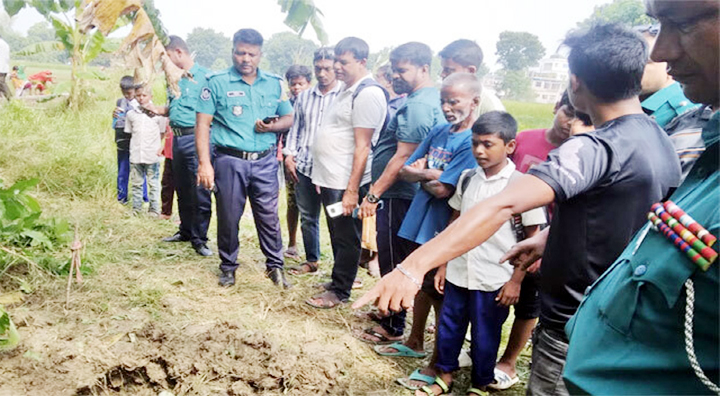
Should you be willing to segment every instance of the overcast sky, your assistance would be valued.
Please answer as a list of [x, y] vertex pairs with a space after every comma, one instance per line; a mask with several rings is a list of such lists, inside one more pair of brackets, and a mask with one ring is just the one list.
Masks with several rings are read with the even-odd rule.
[[[410, 41], [418, 41], [426, 43], [436, 52], [455, 39], [464, 38], [475, 40], [483, 49], [487, 65], [496, 69], [495, 44], [500, 33], [505, 30], [530, 32], [538, 36], [545, 47], [548, 56], [555, 51], [568, 30], [575, 28], [577, 23], [590, 15], [595, 6], [611, 2], [611, 0], [368, 0], [361, 1], [334, 0], [315, 0], [315, 4], [324, 14], [324, 23], [332, 44], [347, 36], [357, 36], [369, 42], [371, 52]], [[211, 28], [221, 32], [229, 37], [240, 28], [252, 27], [259, 30], [266, 39], [274, 33], [290, 30], [283, 23], [284, 17], [276, 0], [205, 0], [192, 2], [185, 0], [155, 0], [156, 7], [160, 10], [163, 23], [170, 33], [185, 37], [195, 27]], [[42, 18], [36, 13], [26, 9], [13, 19], [13, 29], [22, 32]], [[302, 37], [317, 41], [310, 27]]]

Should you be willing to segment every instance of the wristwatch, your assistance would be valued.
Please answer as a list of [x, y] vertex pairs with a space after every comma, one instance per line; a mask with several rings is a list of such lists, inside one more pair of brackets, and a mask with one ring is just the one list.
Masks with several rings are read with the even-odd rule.
[[367, 201], [372, 204], [376, 204], [379, 202], [380, 198], [373, 194], [369, 192], [366, 196]]

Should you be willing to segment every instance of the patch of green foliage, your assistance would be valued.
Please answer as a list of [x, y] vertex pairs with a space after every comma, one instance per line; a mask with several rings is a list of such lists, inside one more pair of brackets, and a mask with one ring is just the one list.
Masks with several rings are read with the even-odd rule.
[[60, 243], [64, 243], [69, 240], [70, 230], [67, 221], [56, 219], [41, 219], [42, 210], [35, 198], [28, 194], [28, 190], [34, 187], [39, 183], [38, 179], [19, 180], [9, 188], [5, 188], [1, 179], [0, 182], [0, 243], [25, 248], [29, 247], [50, 250]]
[[552, 104], [531, 103], [514, 101], [502, 101], [507, 111], [518, 121], [518, 132], [530, 129], [534, 129], [547, 128], [551, 127], [554, 119], [553, 110], [554, 105]]
[[1, 305], [0, 307], [0, 351], [8, 350], [12, 349], [16, 347], [20, 341], [20, 336], [8, 313], [4, 309]]

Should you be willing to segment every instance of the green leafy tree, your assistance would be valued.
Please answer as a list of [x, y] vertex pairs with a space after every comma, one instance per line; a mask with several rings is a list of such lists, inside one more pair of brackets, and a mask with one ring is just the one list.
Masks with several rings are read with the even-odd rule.
[[537, 64], [537, 63], [545, 54], [545, 49], [537, 36], [526, 32], [515, 32], [505, 31], [500, 34], [499, 39], [496, 45], [496, 54], [498, 57], [498, 62], [502, 65], [504, 69], [517, 71], [526, 69]]
[[50, 41], [55, 39], [55, 32], [53, 28], [46, 22], [38, 22], [30, 27], [27, 32], [27, 37], [30, 42], [33, 43], [37, 42]]
[[283, 76], [290, 65], [297, 64], [312, 67], [312, 59], [314, 51], [319, 47], [310, 40], [300, 38], [299, 36], [289, 32], [283, 32], [281, 33], [276, 33], [266, 40], [263, 46], [263, 55], [264, 61], [261, 66], [272, 72]]
[[584, 20], [578, 23], [578, 27], [585, 29], [597, 24], [616, 23], [631, 27], [631, 26], [648, 25], [653, 21], [646, 15], [644, 6], [641, 0], [614, 0], [612, 3], [596, 6], [592, 14]]
[[531, 81], [525, 70], [505, 70], [500, 73], [502, 73], [502, 81], [500, 89], [503, 94], [503, 98], [507, 99], [523, 101], [535, 101], [535, 95], [532, 90]]
[[195, 61], [199, 64], [207, 68], [211, 68], [218, 59], [223, 59], [227, 63], [231, 61], [232, 40], [223, 34], [212, 29], [208, 29], [196, 27], [187, 36], [187, 43], [191, 51], [195, 53]]

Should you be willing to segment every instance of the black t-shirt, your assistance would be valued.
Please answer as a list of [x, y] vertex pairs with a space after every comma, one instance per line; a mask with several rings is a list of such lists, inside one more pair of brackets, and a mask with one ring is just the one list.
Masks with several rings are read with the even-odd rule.
[[652, 204], [661, 200], [671, 188], [679, 185], [681, 174], [678, 158], [666, 133], [647, 115], [627, 115], [608, 122], [594, 132], [573, 137], [549, 153], [547, 161], [527, 171], [545, 182], [554, 190], [556, 204], [550, 233], [542, 261], [540, 286], [541, 300], [541, 322], [546, 326], [562, 331], [566, 322], [576, 311], [586, 289], [610, 266], [623, 250], [633, 235], [647, 220], [646, 216]]

